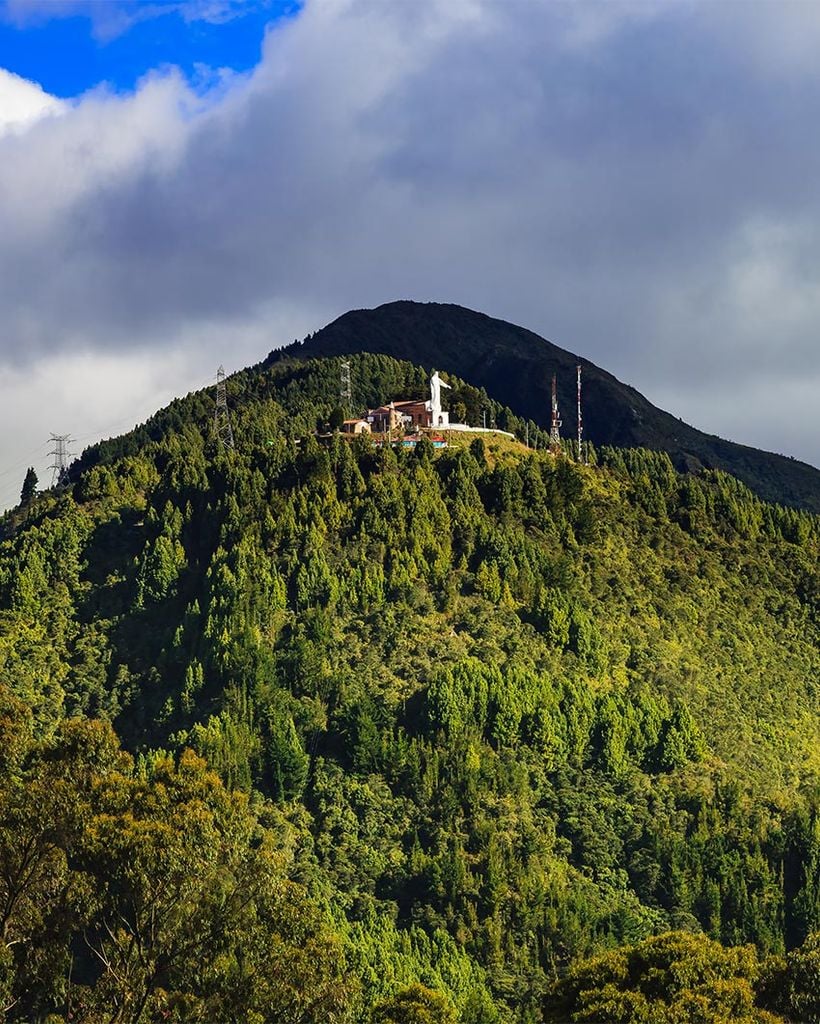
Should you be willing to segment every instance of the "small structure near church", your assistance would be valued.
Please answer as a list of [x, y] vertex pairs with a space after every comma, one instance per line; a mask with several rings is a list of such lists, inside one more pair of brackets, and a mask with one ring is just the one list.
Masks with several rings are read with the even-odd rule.
[[345, 419], [340, 430], [344, 433], [357, 435], [365, 433], [367, 434], [371, 433], [371, 424], [365, 419], [361, 418]]

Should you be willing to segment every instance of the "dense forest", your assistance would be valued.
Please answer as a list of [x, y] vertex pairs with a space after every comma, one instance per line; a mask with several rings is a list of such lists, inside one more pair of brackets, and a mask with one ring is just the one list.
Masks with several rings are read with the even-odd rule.
[[[427, 441], [407, 450], [327, 431], [338, 411], [339, 361], [274, 358], [227, 381], [237, 450], [223, 450], [212, 435], [213, 395], [203, 391], [177, 401], [135, 431], [87, 450], [61, 490], [32, 494], [3, 520], [0, 572], [0, 1020], [23, 1022], [420, 1022], [531, 1024], [550, 1021], [709, 1022], [820, 1021], [820, 518], [763, 501], [721, 471], [681, 476], [665, 453], [609, 448], [549, 453], [543, 432], [453, 376], [449, 400], [459, 419], [491, 421], [530, 443], [467, 434], [439, 452]], [[350, 357], [356, 407], [425, 393], [425, 372], [387, 357], [359, 354]]]

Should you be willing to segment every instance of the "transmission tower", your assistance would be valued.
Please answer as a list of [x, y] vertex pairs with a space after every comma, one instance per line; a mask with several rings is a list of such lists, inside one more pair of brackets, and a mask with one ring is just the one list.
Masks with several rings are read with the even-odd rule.
[[55, 447], [48, 454], [54, 457], [54, 461], [49, 468], [52, 469], [52, 476], [51, 487], [61, 487], [68, 483], [68, 469], [69, 461], [75, 454], [69, 451], [68, 447], [73, 441], [70, 435], [58, 435], [51, 433], [50, 440]]
[[550, 447], [551, 451], [556, 452], [560, 452], [561, 448], [561, 443], [560, 428], [562, 424], [559, 412], [557, 398], [557, 383], [556, 376], [554, 373], [552, 377], [551, 396], [551, 414]]
[[226, 379], [224, 368], [220, 364], [216, 377], [216, 405], [214, 415], [214, 431], [217, 438], [223, 448], [233, 451], [235, 447], [227, 402]]
[[576, 368], [577, 370], [577, 459], [580, 464], [585, 462], [582, 445], [583, 430], [582, 407], [582, 388], [581, 379], [582, 369], [579, 363]]
[[349, 361], [345, 360], [341, 362], [340, 381], [340, 405], [346, 415], [349, 415], [352, 407], [351, 367]]

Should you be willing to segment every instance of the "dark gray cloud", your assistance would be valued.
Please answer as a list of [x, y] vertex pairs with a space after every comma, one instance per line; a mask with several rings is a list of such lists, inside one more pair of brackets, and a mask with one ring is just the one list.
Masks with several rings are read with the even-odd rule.
[[150, 78], [130, 97], [90, 94], [62, 113], [0, 138], [0, 308], [5, 326], [0, 357], [17, 372], [81, 353], [105, 353], [111, 389], [124, 386], [115, 369], [141, 360], [180, 388], [213, 361], [249, 362], [345, 310], [402, 297], [456, 301], [520, 323], [601, 364], [696, 425], [820, 463], [820, 372], [818, 259], [820, 255], [820, 144], [813, 129], [820, 113], [820, 71], [813, 56], [820, 38], [820, 15], [805, 5], [728, 5], [674, 4], [541, 4], [534, 0], [324, 1], [268, 34], [262, 64], [250, 76], [225, 78], [212, 94], [196, 97], [175, 75]]

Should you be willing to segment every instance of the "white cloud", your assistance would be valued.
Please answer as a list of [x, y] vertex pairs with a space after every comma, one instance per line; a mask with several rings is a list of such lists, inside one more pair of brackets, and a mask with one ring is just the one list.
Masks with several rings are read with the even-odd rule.
[[19, 133], [43, 118], [59, 113], [66, 109], [66, 104], [44, 91], [40, 86], [0, 67], [0, 136], [7, 133]]
[[[111, 373], [109, 392], [130, 376], [132, 361], [159, 362], [193, 350], [208, 370], [227, 356], [249, 363], [346, 310], [402, 297], [455, 301], [522, 324], [592, 359], [700, 425], [704, 378], [723, 387], [720, 430], [737, 440], [751, 440], [748, 410], [768, 378], [790, 398], [767, 413], [769, 445], [819, 463], [820, 411], [796, 382], [819, 378], [820, 356], [814, 329], [820, 304], [815, 271], [820, 253], [820, 145], [810, 128], [820, 113], [820, 78], [812, 65], [784, 74], [795, 32], [775, 35], [767, 61], [751, 59], [710, 5], [686, 2], [650, 5], [500, 4], [491, 0], [427, 0], [411, 4], [363, 0], [323, 0], [269, 32], [259, 68], [197, 97], [176, 74], [150, 75], [131, 97], [92, 92], [61, 112], [0, 140], [0, 361], [39, 377], [44, 361], [97, 351], [124, 370]], [[766, 19], [754, 5], [740, 35], [759, 34]], [[34, 413], [17, 412], [47, 435], [36, 404]], [[103, 401], [94, 387], [84, 387], [88, 410]], [[76, 430], [68, 405], [61, 430]], [[87, 374], [71, 378], [82, 391]], [[800, 22], [793, 6], [783, 16]]]

